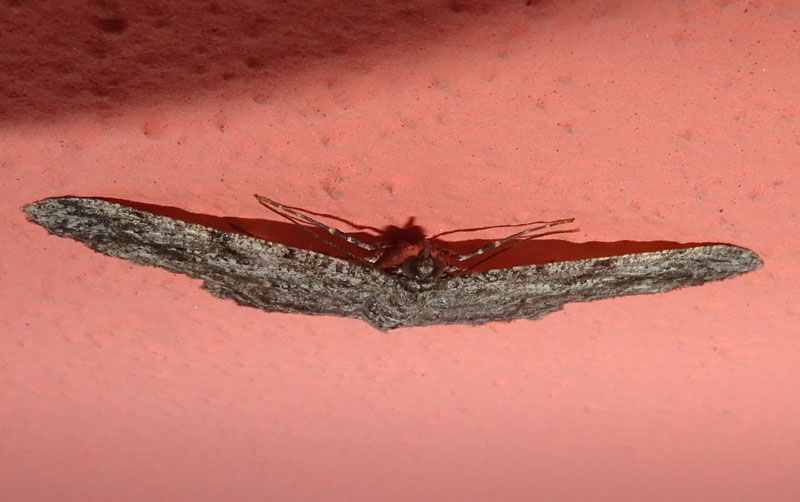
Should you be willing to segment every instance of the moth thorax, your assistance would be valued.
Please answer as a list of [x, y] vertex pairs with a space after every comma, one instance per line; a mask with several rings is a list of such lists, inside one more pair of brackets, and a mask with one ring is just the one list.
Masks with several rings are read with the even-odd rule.
[[441, 277], [444, 271], [443, 264], [429, 255], [425, 257], [416, 256], [407, 258], [400, 266], [400, 271], [403, 276], [421, 281], [432, 280]]

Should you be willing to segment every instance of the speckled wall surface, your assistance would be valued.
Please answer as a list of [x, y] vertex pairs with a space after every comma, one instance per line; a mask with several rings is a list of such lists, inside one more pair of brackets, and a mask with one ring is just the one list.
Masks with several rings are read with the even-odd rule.
[[[798, 206], [800, 153], [797, 90], [800, 8], [795, 2], [700, 1], [300, 2], [14, 2], [0, 6], [0, 243], [0, 499], [9, 501], [166, 500], [800, 500], [800, 368]], [[169, 206], [204, 215], [272, 219], [251, 197], [252, 192], [370, 226], [404, 224], [410, 217], [430, 231], [575, 216], [583, 231], [566, 237], [575, 242], [662, 241], [732, 243], [758, 251], [765, 267], [740, 278], [665, 294], [572, 305], [537, 322], [402, 329], [383, 335], [358, 320], [265, 313], [213, 298], [190, 278], [101, 256], [26, 221], [20, 207], [43, 198], [68, 195], [99, 196]]]

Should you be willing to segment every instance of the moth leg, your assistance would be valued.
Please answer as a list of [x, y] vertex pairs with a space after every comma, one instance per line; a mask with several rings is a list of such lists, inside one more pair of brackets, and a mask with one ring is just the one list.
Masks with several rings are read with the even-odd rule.
[[[493, 242], [473, 252], [465, 254], [461, 254], [451, 253], [451, 256], [458, 261], [465, 261], [497, 248], [511, 241], [519, 240], [522, 237], [537, 231], [568, 223], [572, 223], [574, 218], [558, 220], [546, 222], [542, 225], [526, 229], [504, 238]], [[577, 229], [556, 231], [556, 233], [562, 233], [579, 231]]]
[[[241, 226], [234, 223], [230, 223], [230, 226], [239, 233], [258, 240], [263, 240], [261, 237], [247, 230]], [[351, 255], [346, 257], [347, 253], [348, 252], [341, 250], [346, 255], [337, 255], [331, 254], [329, 255], [335, 258], [342, 259], [355, 258]], [[325, 243], [339, 250], [338, 246], [336, 246], [326, 240]], [[369, 261], [367, 258], [365, 261]], [[357, 259], [359, 257], [354, 257]]]
[[455, 270], [460, 274], [464, 274], [475, 268], [479, 265], [516, 246], [532, 239], [554, 234], [571, 233], [579, 231], [581, 229], [575, 228], [576, 229], [550, 231], [528, 236], [514, 241], [508, 246], [489, 254], [465, 268]]
[[462, 229], [450, 230], [441, 232], [430, 237], [430, 239], [437, 239], [443, 236], [459, 233], [473, 232], [504, 228], [532, 227], [534, 225], [550, 223], [546, 221], [534, 221], [522, 223], [512, 224], [495, 225], [480, 227]]
[[[381, 248], [364, 243], [334, 228], [317, 221], [299, 212], [271, 200], [265, 197], [255, 194], [256, 199], [266, 208], [293, 223], [314, 237], [324, 242], [329, 246], [344, 254], [351, 259], [367, 266], [373, 266], [375, 262], [381, 256], [363, 258], [341, 247], [330, 240], [324, 238], [317, 233], [312, 231], [309, 227], [300, 223], [296, 218], [303, 220], [323, 229], [329, 233], [361, 248], [373, 252], [378, 251], [382, 252]], [[283, 211], [290, 214], [285, 214]]]
[[[442, 248], [437, 246], [436, 252], [444, 255], [457, 262], [463, 262], [471, 259], [495, 249], [499, 250], [489, 254], [482, 259], [475, 262], [466, 267], [455, 265], [450, 265], [447, 271], [452, 274], [459, 275], [465, 274], [479, 265], [516, 246], [531, 239], [553, 234], [570, 233], [579, 231], [579, 229], [555, 230], [532, 235], [532, 233], [559, 225], [573, 222], [574, 218], [546, 222], [542, 225], [524, 230], [502, 239], [493, 242], [473, 252], [465, 254], [459, 254]], [[510, 242], [509, 245], [501, 249], [498, 247]]]
[[306, 222], [323, 229], [335, 236], [368, 251], [376, 251], [378, 247], [362, 242], [347, 234], [333, 227], [324, 224], [310, 217], [260, 195], [254, 194], [255, 197], [263, 206], [290, 221], [301, 226], [299, 222], [293, 218], [298, 218]]

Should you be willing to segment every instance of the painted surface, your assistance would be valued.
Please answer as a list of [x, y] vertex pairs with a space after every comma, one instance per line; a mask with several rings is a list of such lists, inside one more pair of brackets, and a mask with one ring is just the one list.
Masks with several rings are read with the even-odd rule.
[[[0, 62], [0, 243], [0, 499], [17, 501], [152, 500], [800, 500], [800, 338], [798, 214], [800, 147], [797, 89], [800, 6], [791, 1], [647, 2], [304, 2], [266, 6], [243, 1], [119, 4], [71, 0], [54, 5], [11, 1], [1, 10]], [[414, 220], [434, 234], [442, 230], [575, 216], [583, 230], [570, 241], [636, 241], [725, 242], [755, 249], [766, 262], [761, 270], [737, 279], [671, 293], [569, 306], [539, 322], [405, 329], [382, 335], [360, 321], [263, 313], [213, 298], [191, 279], [97, 255], [78, 243], [50, 236], [24, 219], [20, 206], [42, 198], [69, 195], [100, 196], [170, 206], [205, 215], [272, 219], [250, 196], [254, 191], [300, 207], [379, 227]]]

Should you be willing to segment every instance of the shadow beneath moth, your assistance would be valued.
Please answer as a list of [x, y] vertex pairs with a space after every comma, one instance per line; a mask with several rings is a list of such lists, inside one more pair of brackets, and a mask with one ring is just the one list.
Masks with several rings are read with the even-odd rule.
[[260, 203], [312, 237], [312, 241], [325, 241], [339, 256], [265, 240], [233, 223], [224, 230], [161, 215], [105, 199], [69, 197], [47, 199], [24, 207], [27, 217], [53, 234], [79, 241], [101, 253], [204, 280], [203, 287], [219, 298], [232, 299], [240, 305], [276, 312], [342, 316], [364, 320], [379, 330], [441, 324], [477, 324], [518, 319], [539, 319], [568, 303], [591, 301], [620, 296], [656, 293], [733, 277], [758, 268], [763, 263], [752, 250], [725, 244], [677, 245], [673, 248], [483, 270], [487, 262], [496, 260], [498, 255], [545, 235], [577, 231], [553, 229], [574, 220], [570, 219], [536, 223], [505, 238], [460, 253], [448, 248], [437, 237], [426, 238], [411, 219], [407, 226], [368, 241], [319, 222], [311, 214], [257, 195]]

